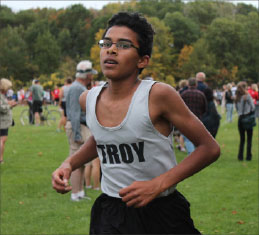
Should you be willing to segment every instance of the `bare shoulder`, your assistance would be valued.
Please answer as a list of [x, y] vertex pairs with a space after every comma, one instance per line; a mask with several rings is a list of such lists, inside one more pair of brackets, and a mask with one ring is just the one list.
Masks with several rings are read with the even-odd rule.
[[170, 102], [170, 104], [174, 103], [179, 101], [180, 97], [177, 91], [171, 86], [167, 84], [160, 82], [156, 83], [155, 83], [152, 88], [150, 94], [150, 101], [158, 104], [158, 105], [162, 104], [167, 105], [167, 102]]
[[167, 120], [172, 123], [180, 129], [180, 125], [181, 125], [183, 121], [190, 121], [193, 117], [191, 113], [183, 101], [181, 97], [177, 91], [171, 86], [167, 84], [163, 83], [157, 83], [155, 84], [154, 84], [150, 93], [149, 102], [149, 106], [151, 115], [154, 116], [161, 116]]
[[80, 95], [79, 100], [80, 105], [83, 111], [86, 111], [86, 103], [87, 95], [89, 91], [87, 90], [85, 91]]

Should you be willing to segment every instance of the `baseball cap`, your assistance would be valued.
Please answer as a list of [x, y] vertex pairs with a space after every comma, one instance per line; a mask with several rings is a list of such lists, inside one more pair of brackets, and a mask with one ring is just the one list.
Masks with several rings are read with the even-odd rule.
[[88, 60], [84, 60], [82, 61], [77, 64], [76, 71], [76, 78], [81, 78], [85, 79], [88, 73], [89, 74], [94, 74], [94, 75], [98, 74], [98, 72], [92, 68], [92, 62], [91, 62]]

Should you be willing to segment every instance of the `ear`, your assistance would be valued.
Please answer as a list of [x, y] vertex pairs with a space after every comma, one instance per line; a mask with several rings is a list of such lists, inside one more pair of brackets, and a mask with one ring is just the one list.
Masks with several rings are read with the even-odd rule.
[[144, 55], [146, 56], [141, 57], [138, 62], [138, 67], [139, 69], [147, 67], [149, 63], [150, 57], [148, 55]]

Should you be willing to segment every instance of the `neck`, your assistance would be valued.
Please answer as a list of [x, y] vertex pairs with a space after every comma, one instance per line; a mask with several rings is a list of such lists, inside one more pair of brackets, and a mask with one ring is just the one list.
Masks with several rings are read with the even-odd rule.
[[85, 79], [77, 78], [76, 77], [76, 81], [80, 83], [84, 86], [86, 86], [85, 81]]
[[111, 96], [118, 98], [118, 97], [122, 97], [126, 96], [131, 93], [134, 92], [140, 83], [142, 81], [137, 77], [134, 78], [125, 80], [116, 81], [108, 79], [108, 84], [107, 93]]

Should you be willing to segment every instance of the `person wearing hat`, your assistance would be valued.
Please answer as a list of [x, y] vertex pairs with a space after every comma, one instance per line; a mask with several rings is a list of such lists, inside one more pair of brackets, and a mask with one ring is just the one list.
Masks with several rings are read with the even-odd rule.
[[40, 84], [40, 81], [36, 79], [35, 79], [33, 84], [30, 89], [32, 94], [32, 108], [34, 117], [34, 121], [36, 125], [40, 125], [41, 121], [40, 117], [41, 117], [43, 101], [44, 92], [43, 88]]
[[2, 78], [0, 81], [0, 164], [4, 163], [3, 159], [4, 149], [8, 134], [8, 128], [12, 125], [13, 121], [12, 117], [12, 113], [11, 109], [18, 104], [17, 103], [17, 102], [13, 100], [7, 100], [6, 96], [7, 92], [12, 86], [12, 82], [8, 79]]
[[[75, 80], [72, 84], [68, 90], [66, 98], [66, 102], [67, 122], [65, 126], [70, 148], [70, 152], [69, 155], [71, 155], [79, 149], [86, 140], [91, 134], [86, 124], [86, 114], [82, 110], [79, 103], [79, 98], [82, 93], [86, 90], [88, 85], [92, 83], [93, 75], [97, 74], [97, 71], [92, 68], [92, 63], [88, 60], [84, 60], [77, 64], [76, 71]], [[84, 179], [84, 166], [74, 171], [71, 177], [71, 183], [72, 187], [71, 200], [74, 201], [78, 201], [81, 199], [86, 197], [83, 187]]]

